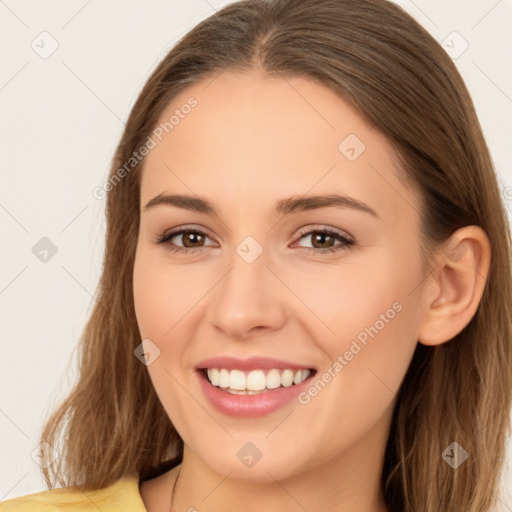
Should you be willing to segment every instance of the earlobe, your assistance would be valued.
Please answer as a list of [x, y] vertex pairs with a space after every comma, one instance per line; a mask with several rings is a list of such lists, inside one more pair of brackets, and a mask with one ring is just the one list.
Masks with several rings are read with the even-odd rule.
[[418, 335], [418, 341], [424, 345], [439, 345], [451, 340], [467, 326], [476, 312], [482, 297], [489, 271], [491, 256], [490, 242], [484, 230], [478, 226], [466, 226], [454, 232], [443, 249], [436, 258], [436, 270], [425, 285], [425, 305]]

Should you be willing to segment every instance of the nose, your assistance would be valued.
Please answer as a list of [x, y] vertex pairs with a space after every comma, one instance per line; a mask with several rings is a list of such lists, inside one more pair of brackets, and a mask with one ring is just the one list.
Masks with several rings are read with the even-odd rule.
[[208, 308], [207, 319], [214, 328], [221, 331], [225, 336], [235, 340], [244, 340], [254, 336], [260, 337], [267, 331], [271, 332], [282, 327], [286, 318], [285, 306], [286, 294], [286, 289], [270, 267], [270, 259], [265, 250], [253, 261], [243, 252], [234, 250], [229, 260], [230, 267], [212, 291]]

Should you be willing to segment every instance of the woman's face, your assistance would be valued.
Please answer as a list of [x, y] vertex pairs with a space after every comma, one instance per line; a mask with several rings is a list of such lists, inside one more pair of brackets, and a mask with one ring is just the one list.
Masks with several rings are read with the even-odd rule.
[[[159, 398], [185, 444], [186, 452], [218, 474], [253, 480], [281, 479], [331, 463], [341, 464], [341, 470], [368, 479], [367, 468], [380, 466], [396, 395], [414, 352], [421, 320], [424, 279], [419, 251], [418, 197], [398, 179], [391, 146], [348, 105], [327, 88], [305, 77], [269, 78], [254, 72], [241, 75], [225, 72], [183, 91], [167, 108], [148, 148], [141, 184], [141, 218], [134, 273], [134, 294], [136, 313], [145, 352], [149, 354], [147, 368]], [[217, 385], [244, 388], [248, 379], [253, 387], [269, 386], [272, 390], [244, 396], [222, 390]], [[224, 368], [215, 387], [205, 379], [199, 367]], [[155, 196], [188, 196], [188, 201], [157, 201], [145, 208]], [[153, 243], [164, 234], [184, 229], [163, 244]], [[301, 379], [308, 374], [297, 369], [314, 370], [304, 382], [291, 385], [289, 378]], [[334, 195], [351, 197], [361, 208], [346, 200], [328, 201]], [[209, 363], [204, 360], [218, 357], [235, 359]], [[215, 213], [208, 212], [200, 200], [210, 204]], [[170, 247], [188, 249], [188, 253], [170, 251]]]

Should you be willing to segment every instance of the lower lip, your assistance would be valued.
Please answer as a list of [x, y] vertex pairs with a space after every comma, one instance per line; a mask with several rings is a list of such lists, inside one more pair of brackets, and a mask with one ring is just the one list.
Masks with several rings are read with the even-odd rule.
[[196, 370], [202, 388], [206, 396], [215, 408], [226, 415], [238, 417], [253, 417], [262, 416], [273, 412], [288, 404], [310, 385], [310, 380], [314, 374], [313, 372], [301, 383], [287, 387], [281, 387], [258, 394], [254, 395], [243, 395], [233, 394], [222, 390], [217, 387], [212, 385], [205, 375], [200, 370]]

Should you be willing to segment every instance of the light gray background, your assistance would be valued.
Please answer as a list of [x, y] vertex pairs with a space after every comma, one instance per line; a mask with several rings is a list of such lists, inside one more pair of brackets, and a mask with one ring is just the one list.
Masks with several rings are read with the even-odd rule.
[[[149, 74], [174, 43], [195, 24], [231, 1], [199, 0], [104, 1], [94, 0], [38, 1], [0, 0], [0, 67], [1, 149], [0, 224], [3, 236], [0, 257], [0, 307], [2, 338], [0, 365], [0, 501], [45, 489], [39, 467], [31, 455], [36, 448], [44, 416], [67, 394], [76, 377], [74, 348], [94, 302], [93, 296], [101, 268], [105, 228], [104, 201], [93, 198], [92, 189], [105, 181], [108, 167], [130, 109]], [[455, 1], [451, 0], [396, 0], [440, 42], [446, 41], [457, 51], [462, 50], [463, 40], [452, 32], [457, 31], [470, 47], [454, 60], [471, 93], [491, 151], [508, 210], [512, 202], [511, 142], [512, 100], [512, 69], [510, 62], [512, 43], [512, 2], [508, 0]], [[510, 444], [499, 511], [512, 511], [512, 450]], [[42, 237], [49, 237], [59, 251], [44, 264], [31, 251]], [[59, 44], [55, 52], [48, 56], [53, 44]]]

